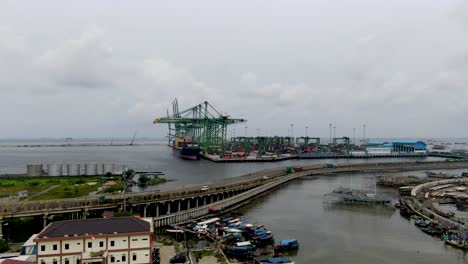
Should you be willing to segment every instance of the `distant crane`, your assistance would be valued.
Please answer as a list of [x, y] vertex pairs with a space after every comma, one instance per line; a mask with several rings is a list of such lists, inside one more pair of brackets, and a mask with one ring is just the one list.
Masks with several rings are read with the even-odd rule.
[[133, 146], [134, 144], [135, 139], [137, 134], [137, 131], [135, 131], [132, 139], [130, 143], [130, 146]]
[[199, 145], [205, 153], [224, 153], [227, 140], [227, 126], [238, 123], [246, 122], [246, 119], [235, 119], [226, 114], [222, 114], [206, 101], [182, 111], [179, 111], [178, 101], [175, 99], [172, 104], [173, 112], [172, 116], [169, 114], [169, 110], [167, 110], [167, 117], [156, 118], [153, 122], [154, 124], [167, 123], [169, 128], [168, 139], [168, 144], [171, 145], [172, 141], [177, 137], [185, 137], [199, 144]]

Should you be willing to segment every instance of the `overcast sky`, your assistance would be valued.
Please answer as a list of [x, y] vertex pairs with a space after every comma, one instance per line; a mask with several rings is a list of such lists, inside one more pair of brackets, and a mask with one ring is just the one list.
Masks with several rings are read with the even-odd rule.
[[[167, 126], [151, 124], [154, 117], [163, 116], [174, 98], [178, 98], [181, 109], [207, 100], [221, 111], [246, 119], [250, 136], [260, 127], [263, 135], [287, 135], [290, 124], [294, 124], [294, 136], [304, 135], [306, 125], [310, 136], [328, 136], [328, 123], [334, 123], [337, 136], [352, 135], [355, 127], [358, 135], [362, 135], [362, 124], [367, 124], [367, 135], [371, 137], [465, 137], [468, 129], [468, 3], [463, 0], [314, 0], [257, 1], [249, 0], [223, 1], [118, 1], [114, 0], [48, 1], [0, 0], [0, 95], [2, 107], [0, 114], [0, 138], [77, 137], [131, 137], [136, 129], [140, 136], [161, 137], [166, 132]], [[236, 135], [245, 134], [243, 125], [236, 128]]]

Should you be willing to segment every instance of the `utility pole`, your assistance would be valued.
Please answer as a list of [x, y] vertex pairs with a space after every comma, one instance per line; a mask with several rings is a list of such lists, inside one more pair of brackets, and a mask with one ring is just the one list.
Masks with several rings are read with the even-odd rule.
[[332, 142], [332, 123], [330, 123], [329, 126], [329, 141], [331, 145]]
[[293, 138], [294, 137], [293, 132], [293, 124], [291, 124], [291, 137]]
[[248, 128], [246, 124], [245, 129], [245, 137], [247, 137], [247, 128]]
[[363, 144], [366, 145], [366, 124], [363, 124]]
[[336, 138], [336, 126], [333, 126], [333, 138]]

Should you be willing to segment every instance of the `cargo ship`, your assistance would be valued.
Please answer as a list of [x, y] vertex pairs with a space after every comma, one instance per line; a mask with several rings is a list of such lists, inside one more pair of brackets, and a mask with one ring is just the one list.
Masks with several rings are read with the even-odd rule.
[[201, 152], [201, 148], [200, 147], [197, 143], [189, 141], [187, 138], [183, 137], [176, 137], [173, 143], [172, 147], [174, 155], [175, 155], [180, 158], [190, 160], [196, 160], [200, 159]]

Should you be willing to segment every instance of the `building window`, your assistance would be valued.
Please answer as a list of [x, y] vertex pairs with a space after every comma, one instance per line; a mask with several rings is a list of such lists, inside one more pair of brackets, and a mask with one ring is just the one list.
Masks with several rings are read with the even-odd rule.
[[126, 255], [124, 255], [126, 254], [122, 255], [121, 259], [123, 263], [124, 262], [126, 261]]
[[110, 245], [111, 247], [115, 246], [115, 241], [110, 241]]
[[144, 238], [141, 240], [146, 241], [148, 240], [148, 238]]
[[92, 248], [92, 242], [88, 242], [88, 248]]
[[135, 254], [133, 254], [132, 259], [134, 261], [138, 260], [137, 259], [137, 255]]
[[68, 243], [64, 244], [65, 251], [66, 250], [70, 249], [69, 248], [69, 244]]
[[46, 251], [46, 246], [45, 245], [41, 245], [41, 251]]
[[115, 257], [113, 256], [111, 256], [110, 261], [112, 263], [116, 262], [115, 261]]
[[138, 239], [132, 239], [132, 241], [138, 241]]
[[58, 263], [56, 259], [53, 259], [53, 262], [51, 263], [56, 264]]
[[80, 264], [81, 262], [80, 263], [80, 258], [77, 258], [76, 263], [76, 264]]
[[104, 247], [104, 242], [102, 241], [100, 241], [99, 244], [100, 247]]
[[63, 264], [70, 264], [69, 259], [67, 258], [65, 258], [65, 263]]
[[42, 259], [40, 263], [42, 264], [45, 264], [45, 261], [43, 260]]
[[57, 245], [55, 244], [54, 243], [53, 248], [54, 251], [57, 250]]

